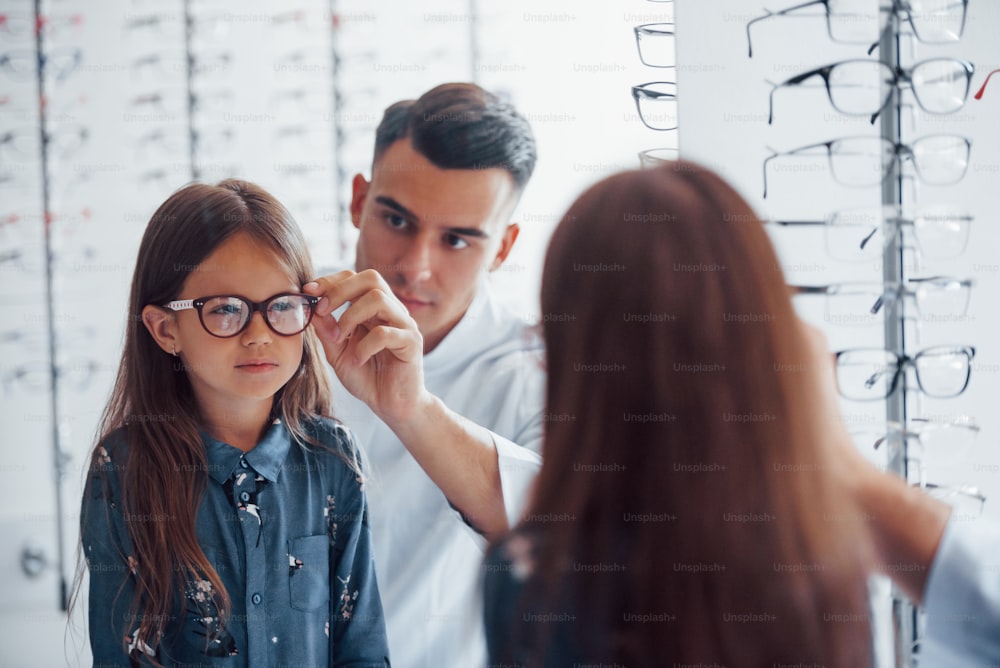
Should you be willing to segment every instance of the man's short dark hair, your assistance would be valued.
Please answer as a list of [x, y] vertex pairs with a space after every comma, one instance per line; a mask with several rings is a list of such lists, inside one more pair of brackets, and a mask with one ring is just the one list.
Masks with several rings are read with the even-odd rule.
[[415, 100], [400, 101], [387, 108], [376, 131], [374, 162], [396, 141], [409, 138], [415, 150], [441, 169], [479, 169], [502, 168], [510, 173], [518, 190], [522, 190], [532, 174], [537, 157], [535, 140], [528, 121], [508, 102], [474, 84], [468, 83], [446, 83], [431, 89]]

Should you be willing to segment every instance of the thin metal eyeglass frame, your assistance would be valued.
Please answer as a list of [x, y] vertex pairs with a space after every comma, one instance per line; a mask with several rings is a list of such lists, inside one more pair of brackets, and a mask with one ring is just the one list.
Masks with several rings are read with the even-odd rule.
[[[841, 295], [843, 289], [873, 287], [872, 293], [882, 292], [869, 309], [870, 314], [877, 315], [888, 300], [899, 301], [907, 297], [913, 298], [919, 313], [920, 307], [917, 297], [919, 288], [912, 288], [902, 284], [893, 284], [854, 282], [843, 282], [823, 285], [808, 286], [800, 285], [788, 285], [795, 295], [807, 296], [811, 295], [834, 296]], [[943, 276], [930, 276], [930, 277], [908, 278], [909, 283], [934, 285], [936, 290], [943, 292], [956, 287], [964, 292], [964, 304], [958, 315], [963, 316], [967, 313], [968, 307], [969, 293], [974, 285], [974, 279], [960, 279]]]
[[[947, 137], [953, 139], [960, 139], [965, 145], [965, 156], [964, 161], [966, 165], [960, 177], [956, 181], [938, 183], [932, 185], [950, 185], [963, 179], [968, 168], [968, 162], [971, 149], [971, 142], [968, 138], [957, 135], [949, 135], [935, 134], [918, 138], [908, 144], [890, 142], [884, 139], [879, 142], [883, 144], [891, 144], [893, 151], [893, 159], [888, 168], [883, 167], [881, 179], [870, 184], [861, 184], [853, 187], [866, 187], [870, 185], [877, 185], [889, 177], [895, 167], [901, 166], [901, 160], [905, 157], [913, 160], [914, 170], [919, 178], [925, 181], [914, 158], [914, 148], [918, 143], [931, 138]], [[773, 152], [763, 162], [763, 197], [767, 198], [767, 167], [769, 162], [778, 157], [798, 155], [806, 151], [823, 147], [835, 181], [851, 188], [853, 184], [843, 184], [836, 176], [833, 166], [833, 146], [841, 142], [857, 140], [871, 141], [875, 137], [852, 136], [807, 145], [786, 151], [779, 152], [769, 148]]]
[[[766, 13], [749, 21], [746, 26], [746, 32], [748, 44], [748, 57], [753, 58], [752, 43], [750, 35], [750, 26], [765, 19], [782, 16], [798, 10], [817, 5], [823, 5], [828, 34], [833, 41], [840, 43], [846, 43], [841, 40], [837, 40], [833, 35], [830, 22], [831, 15], [829, 0], [811, 0], [776, 11], [765, 10]], [[909, 24], [913, 34], [919, 41], [931, 44], [942, 44], [955, 40], [941, 41], [928, 41], [920, 38], [919, 33], [914, 25], [912, 15], [905, 0], [893, 0], [892, 6], [879, 6], [880, 17], [885, 14], [887, 20], [890, 13], [895, 13], [903, 18]], [[960, 38], [964, 32], [967, 15], [968, 0], [955, 0], [955, 4], [962, 3], [961, 16], [957, 37]], [[890, 28], [891, 21], [886, 20], [884, 25], [879, 27], [879, 38], [873, 41], [870, 45], [867, 52], [870, 56], [881, 40], [881, 36]], [[848, 43], [866, 43], [866, 42], [845, 42]]]
[[925, 447], [921, 440], [923, 434], [940, 430], [963, 429], [971, 432], [973, 438], [977, 437], [981, 427], [974, 423], [932, 421], [924, 418], [911, 418], [911, 422], [921, 423], [920, 428], [910, 429], [897, 422], [891, 422], [886, 425], [889, 429], [885, 435], [877, 439], [872, 448], [877, 449], [891, 437], [896, 436], [902, 439], [915, 438]]

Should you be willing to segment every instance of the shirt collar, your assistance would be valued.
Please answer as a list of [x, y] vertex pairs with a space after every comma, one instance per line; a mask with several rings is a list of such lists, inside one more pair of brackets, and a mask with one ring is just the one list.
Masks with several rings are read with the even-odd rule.
[[463, 362], [469, 351], [470, 346], [475, 347], [482, 343], [480, 337], [475, 335], [476, 329], [481, 329], [484, 335], [488, 337], [490, 330], [488, 322], [484, 327], [484, 319], [492, 314], [491, 286], [487, 278], [479, 278], [475, 295], [462, 317], [431, 352], [424, 356], [424, 365], [426, 370]]
[[288, 431], [280, 420], [275, 420], [258, 444], [246, 453], [235, 447], [215, 439], [202, 431], [202, 436], [206, 449], [206, 455], [209, 473], [216, 482], [223, 484], [234, 473], [242, 457], [258, 473], [271, 482], [275, 482], [290, 449], [291, 438]]

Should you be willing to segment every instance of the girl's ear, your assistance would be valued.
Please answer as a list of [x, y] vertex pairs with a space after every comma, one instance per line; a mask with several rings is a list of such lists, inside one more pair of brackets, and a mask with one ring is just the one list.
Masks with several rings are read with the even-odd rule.
[[178, 340], [175, 316], [173, 312], [154, 305], [146, 305], [142, 311], [142, 321], [148, 331], [162, 350], [175, 356], [181, 352], [180, 344]]

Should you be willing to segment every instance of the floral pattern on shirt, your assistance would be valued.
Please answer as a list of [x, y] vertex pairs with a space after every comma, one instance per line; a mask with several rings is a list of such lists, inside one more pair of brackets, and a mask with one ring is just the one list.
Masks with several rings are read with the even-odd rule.
[[349, 576], [345, 579], [337, 577], [343, 586], [343, 590], [339, 598], [340, 603], [339, 607], [338, 614], [342, 620], [347, 621], [351, 619], [359, 592], [356, 588], [352, 595], [349, 591], [348, 584], [352, 576]]
[[206, 639], [205, 655], [214, 657], [233, 656], [238, 654], [234, 639], [222, 624], [218, 614], [213, 588], [210, 581], [202, 579], [186, 583], [185, 594], [187, 605], [187, 613], [193, 616], [194, 620], [203, 627], [203, 632], [196, 633]]
[[337, 526], [335, 511], [335, 497], [329, 494], [326, 498], [327, 504], [323, 512], [327, 522], [328, 533], [331, 544], [336, 542]]

